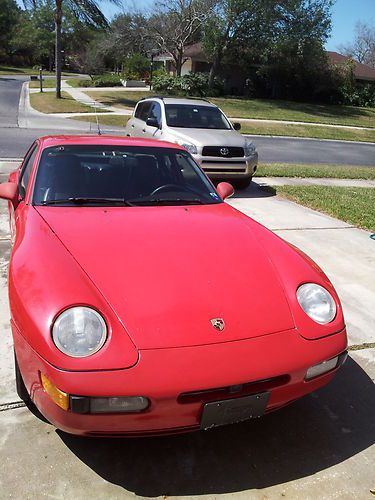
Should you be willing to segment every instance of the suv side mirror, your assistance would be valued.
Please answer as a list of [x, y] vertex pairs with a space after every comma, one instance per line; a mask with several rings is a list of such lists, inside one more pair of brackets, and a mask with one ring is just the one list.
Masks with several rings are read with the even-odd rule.
[[149, 126], [154, 127], [158, 129], [161, 128], [159, 123], [157, 119], [154, 117], [148, 117], [146, 121], [146, 125]]
[[217, 185], [217, 191], [223, 200], [233, 195], [234, 193], [234, 189], [232, 185], [230, 183], [226, 182], [222, 182]]
[[0, 198], [12, 202], [13, 206], [16, 207], [18, 203], [18, 197], [19, 193], [18, 186], [16, 183], [9, 182], [5, 182], [5, 183], [0, 184]]
[[234, 130], [239, 131], [241, 128], [241, 124], [238, 122], [236, 122], [232, 124], [234, 129]]

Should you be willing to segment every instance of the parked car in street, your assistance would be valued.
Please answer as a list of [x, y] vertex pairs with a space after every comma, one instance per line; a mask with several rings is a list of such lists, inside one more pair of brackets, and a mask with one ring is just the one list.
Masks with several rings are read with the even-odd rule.
[[307, 256], [223, 200], [233, 194], [233, 187], [224, 181], [215, 188], [183, 147], [170, 143], [120, 137], [53, 136], [36, 139], [22, 163], [0, 187], [0, 197], [9, 202], [12, 249], [9, 268], [9, 293], [17, 391], [22, 401], [35, 406], [53, 425], [69, 433], [91, 436], [130, 436], [179, 433], [241, 422], [275, 410], [327, 384], [346, 358], [347, 338], [341, 304], [333, 286], [321, 269]]
[[141, 137], [172, 142], [180, 145], [190, 152], [196, 161], [213, 181], [226, 180], [232, 182], [235, 187], [242, 189], [248, 187], [257, 167], [258, 157], [255, 146], [251, 140], [241, 135], [238, 131], [242, 126], [238, 123], [232, 124], [222, 111], [215, 105], [203, 99], [174, 98], [153, 97], [143, 99], [137, 103], [132, 116], [126, 126], [126, 135], [130, 137]]

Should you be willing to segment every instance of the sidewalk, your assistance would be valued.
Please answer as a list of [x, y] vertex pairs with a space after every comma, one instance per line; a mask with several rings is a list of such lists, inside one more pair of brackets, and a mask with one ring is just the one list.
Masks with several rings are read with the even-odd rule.
[[311, 186], [315, 185], [322, 186], [355, 187], [360, 187], [375, 188], [375, 180], [353, 179], [316, 178], [308, 178], [286, 177], [258, 177], [254, 177], [254, 181], [261, 186], [283, 186], [287, 185], [296, 186]]

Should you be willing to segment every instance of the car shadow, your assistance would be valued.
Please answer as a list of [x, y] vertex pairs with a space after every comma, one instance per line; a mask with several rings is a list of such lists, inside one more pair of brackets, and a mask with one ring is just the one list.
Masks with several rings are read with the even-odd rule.
[[227, 493], [264, 488], [309, 476], [344, 461], [375, 443], [375, 388], [372, 380], [353, 359], [349, 358], [347, 363], [328, 386], [279, 411], [249, 422], [208, 431], [168, 437], [121, 439], [101, 439], [76, 437], [57, 431], [62, 440], [78, 458], [104, 479], [138, 495], [148, 497], [163, 495], [195, 495]]
[[251, 198], [262, 198], [271, 197], [276, 195], [276, 189], [271, 186], [264, 184], [262, 184], [255, 178], [251, 183], [249, 187], [245, 189], [239, 190], [236, 189], [234, 194], [230, 199]]

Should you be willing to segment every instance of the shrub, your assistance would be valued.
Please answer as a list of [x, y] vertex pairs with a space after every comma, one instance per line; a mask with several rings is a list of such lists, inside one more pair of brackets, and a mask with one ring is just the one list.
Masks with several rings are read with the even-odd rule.
[[113, 87], [122, 86], [121, 80], [120, 76], [116, 75], [101, 75], [93, 78], [93, 86], [96, 87]]
[[85, 79], [83, 80], [77, 80], [79, 81], [77, 83], [78, 87], [92, 87], [93, 85], [93, 80], [89, 79]]
[[176, 77], [165, 74], [153, 77], [153, 87], [155, 91], [175, 95], [186, 95], [202, 97], [210, 95], [211, 96], [216, 96], [222, 94], [224, 87], [223, 82], [219, 79], [215, 77], [214, 87], [210, 89], [208, 83], [209, 75], [206, 73], [191, 73], [180, 77]]
[[123, 70], [122, 75], [123, 79], [130, 80], [142, 80], [146, 79], [149, 73], [150, 65], [150, 61], [144, 56], [140, 54], [133, 54], [133, 55], [125, 59], [123, 63]]

